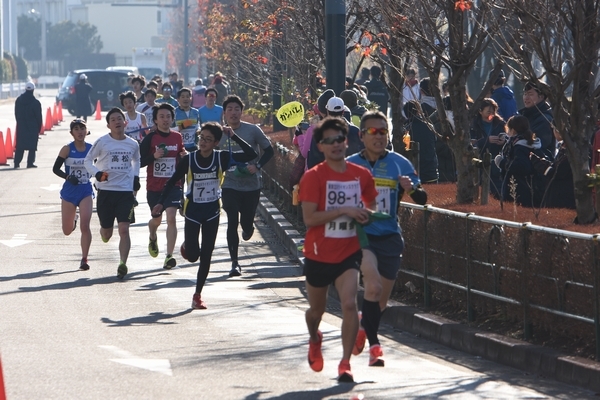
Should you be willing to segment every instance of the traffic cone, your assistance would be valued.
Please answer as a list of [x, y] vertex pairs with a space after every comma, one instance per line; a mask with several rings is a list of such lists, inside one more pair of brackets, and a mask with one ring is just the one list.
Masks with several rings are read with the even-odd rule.
[[[13, 154], [16, 150], [16, 130], [15, 132], [15, 137], [13, 141], [12, 139], [12, 148]], [[11, 130], [9, 126], [7, 129], [7, 136], [11, 136]]]
[[0, 165], [8, 165], [7, 160], [4, 141], [3, 134], [0, 130]]
[[6, 400], [6, 392], [4, 383], [2, 367], [1, 360], [0, 358], [0, 400]]
[[[45, 135], [45, 126], [43, 123], [41, 126], [39, 135]], [[17, 133], [18, 135], [18, 132]]]
[[63, 116], [62, 110], [63, 106], [62, 105], [62, 101], [59, 101], [58, 106], [58, 117], [60, 122], [64, 121]]
[[52, 114], [51, 109], [49, 106], [47, 109], [45, 124], [45, 131], [51, 131], [52, 129]]
[[13, 159], [14, 149], [12, 141], [11, 133], [10, 128], [7, 128], [6, 140], [5, 145], [6, 158], [9, 159]]
[[96, 108], [95, 120], [101, 120], [101, 103], [99, 99], [98, 99], [97, 103]]
[[55, 102], [52, 109], [52, 118], [53, 126], [58, 126], [59, 124], [57, 109], [57, 105]]

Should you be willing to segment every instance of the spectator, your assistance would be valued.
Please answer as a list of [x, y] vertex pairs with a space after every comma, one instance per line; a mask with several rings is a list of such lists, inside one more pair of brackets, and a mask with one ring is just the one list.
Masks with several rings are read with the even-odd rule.
[[[528, 119], [521, 115], [517, 115], [510, 118], [507, 123], [508, 133], [508, 140], [504, 146], [500, 154], [495, 157], [495, 164], [500, 169], [502, 178], [501, 199], [505, 201], [514, 201], [521, 206], [530, 207], [539, 205], [539, 199], [543, 193], [543, 189], [541, 179], [534, 178], [534, 169], [530, 157], [530, 153], [536, 153], [539, 157], [544, 157], [540, 147], [542, 147], [540, 139], [536, 137], [530, 127]], [[515, 199], [512, 193], [517, 194]], [[514, 186], [511, 180], [512, 177], [514, 181]]]
[[506, 78], [503, 70], [500, 70], [500, 75], [496, 79], [492, 86], [491, 98], [497, 103], [499, 116], [505, 121], [517, 113], [517, 107], [513, 92], [511, 88], [505, 85]]
[[419, 101], [421, 96], [419, 82], [416, 78], [416, 73], [414, 69], [408, 69], [406, 72], [404, 84], [402, 91], [402, 105], [411, 100]]
[[423, 112], [418, 102], [411, 100], [404, 105], [403, 110], [407, 118], [407, 124], [404, 129], [410, 133], [412, 141], [419, 143], [419, 158], [418, 173], [422, 183], [437, 183], [438, 179], [438, 160], [436, 152], [436, 144], [437, 136], [432, 127], [424, 121]]
[[380, 79], [382, 71], [380, 67], [376, 66], [372, 66], [370, 70], [371, 77], [370, 81], [365, 83], [368, 92], [367, 94], [367, 98], [369, 101], [377, 103], [379, 106], [379, 111], [383, 112], [387, 117], [388, 104], [389, 98], [389, 94], [386, 85]]
[[75, 94], [75, 106], [76, 116], [78, 119], [81, 118], [86, 122], [88, 116], [92, 115], [92, 105], [90, 95], [93, 89], [91, 85], [87, 81], [87, 76], [84, 74], [80, 74], [78, 83], [74, 86]]
[[456, 182], [456, 167], [453, 153], [448, 143], [449, 138], [451, 138], [454, 133], [454, 123], [452, 107], [449, 96], [445, 96], [443, 100], [445, 114], [450, 126], [450, 132], [443, 132], [441, 121], [439, 115], [439, 110], [434, 111], [430, 117], [430, 121], [434, 128], [434, 132], [438, 135], [435, 144], [438, 161], [439, 182]]
[[358, 104], [358, 96], [354, 90], [345, 90], [340, 94], [340, 98], [344, 101], [345, 106], [349, 108], [351, 115], [351, 121], [353, 125], [359, 126], [362, 115], [368, 110], [363, 106]]
[[[481, 103], [477, 114], [471, 125], [470, 132], [470, 136], [474, 146], [478, 149], [480, 159], [482, 159], [486, 151], [489, 151], [493, 160], [502, 150], [502, 148], [506, 141], [505, 122], [498, 113], [498, 106], [494, 100], [490, 98], [485, 98]], [[502, 180], [500, 176], [500, 171], [496, 164], [492, 163], [490, 170], [490, 192], [495, 196], [499, 197], [502, 185]]]
[[222, 105], [224, 100], [227, 96], [229, 93], [228, 87], [223, 83], [223, 79], [220, 75], [216, 75], [213, 82], [213, 86], [217, 91], [216, 105]]
[[370, 71], [368, 68], [364, 67], [363, 67], [360, 72], [360, 76], [359, 78], [355, 80], [355, 83], [360, 86], [364, 85], [369, 79]]
[[537, 84], [531, 81], [526, 83], [523, 94], [524, 108], [517, 113], [526, 117], [529, 123], [530, 128], [541, 141], [541, 148], [547, 158], [551, 160], [554, 158], [556, 143], [551, 125], [553, 118], [552, 111], [549, 104], [546, 101], [546, 95], [542, 93]]
[[423, 112], [426, 117], [430, 117], [437, 108], [437, 105], [435, 99], [432, 95], [430, 88], [431, 81], [429, 77], [422, 79], [419, 84], [420, 92], [420, 102], [421, 108]]
[[542, 206], [550, 208], [564, 208], [575, 209], [576, 205], [574, 189], [574, 182], [571, 167], [567, 156], [566, 147], [562, 139], [562, 134], [554, 127], [554, 135], [559, 147], [557, 154], [553, 161], [540, 157], [534, 153], [530, 153], [530, 158], [535, 169], [538, 173], [544, 177], [544, 183], [545, 191], [542, 200]]
[[18, 169], [23, 158], [25, 149], [28, 151], [27, 168], [38, 168], [34, 164], [36, 156], [37, 146], [38, 141], [43, 122], [41, 104], [34, 96], [35, 86], [33, 82], [27, 82], [25, 92], [18, 97], [15, 102], [16, 134], [15, 133], [16, 143], [16, 148], [14, 156], [14, 168]]

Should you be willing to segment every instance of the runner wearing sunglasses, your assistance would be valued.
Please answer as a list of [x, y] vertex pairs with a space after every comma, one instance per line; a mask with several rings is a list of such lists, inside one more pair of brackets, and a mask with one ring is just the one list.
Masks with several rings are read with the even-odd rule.
[[399, 225], [396, 220], [398, 204], [405, 192], [418, 204], [426, 204], [427, 196], [411, 163], [401, 155], [387, 150], [389, 139], [388, 120], [382, 112], [366, 112], [361, 119], [360, 135], [366, 149], [349, 157], [347, 161], [367, 168], [374, 177], [377, 187], [377, 211], [390, 214], [392, 218], [375, 221], [364, 227], [369, 243], [368, 247], [363, 248], [361, 270], [365, 289], [360, 327], [353, 350], [354, 356], [361, 353], [368, 337], [370, 346], [369, 366], [384, 366], [383, 353], [378, 338], [378, 331], [381, 313], [385, 308], [396, 280], [401, 263], [404, 243]]
[[[325, 158], [324, 162], [318, 164], [305, 173], [300, 183], [299, 199], [302, 204], [303, 217], [307, 228], [304, 247], [306, 286], [309, 308], [306, 312], [306, 322], [310, 336], [308, 358], [310, 367], [317, 372], [323, 370], [323, 360], [321, 349], [323, 335], [319, 330], [319, 325], [326, 308], [328, 285], [334, 284], [339, 295], [342, 308], [342, 333], [343, 356], [338, 368], [338, 381], [343, 382], [354, 382], [349, 362], [358, 329], [358, 317], [356, 299], [358, 280], [358, 272], [362, 257], [355, 227], [356, 223], [365, 224], [369, 219], [370, 210], [375, 208], [375, 201], [377, 194], [373, 178], [367, 169], [345, 161], [345, 155], [347, 144], [348, 125], [342, 118], [328, 117], [319, 123], [314, 130], [313, 137]], [[361, 207], [361, 202], [368, 207]]]

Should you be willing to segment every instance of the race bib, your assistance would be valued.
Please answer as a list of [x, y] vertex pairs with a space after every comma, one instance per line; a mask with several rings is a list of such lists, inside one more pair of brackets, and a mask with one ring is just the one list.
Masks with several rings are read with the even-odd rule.
[[220, 197], [219, 181], [216, 179], [211, 179], [207, 180], [194, 181], [193, 188], [193, 203], [206, 203], [213, 202], [219, 199]]
[[174, 174], [176, 161], [175, 157], [164, 157], [155, 160], [154, 163], [153, 176], [159, 178], [169, 178]]
[[[328, 181], [326, 187], [326, 203], [325, 210], [327, 211], [347, 206], [354, 207], [358, 207], [361, 201], [361, 189], [359, 180], [340, 182], [336, 181]], [[331, 221], [325, 225], [325, 237], [334, 238], [350, 238], [356, 236], [355, 223], [353, 219], [348, 216], [344, 215]]]
[[120, 151], [111, 151], [109, 154], [109, 161], [108, 159], [109, 168], [107, 169], [114, 171], [129, 171], [132, 167], [131, 163], [132, 157], [132, 153], [128, 151]]
[[180, 130], [180, 132], [182, 136], [183, 143], [185, 147], [189, 147], [195, 145], [196, 128], [192, 128], [188, 128]]
[[386, 213], [390, 213], [391, 192], [389, 187], [384, 187], [376, 186], [378, 193], [376, 200], [377, 204], [377, 211]]
[[85, 184], [89, 182], [89, 175], [85, 167], [81, 165], [70, 166], [70, 175], [72, 175], [78, 178], [80, 184]]

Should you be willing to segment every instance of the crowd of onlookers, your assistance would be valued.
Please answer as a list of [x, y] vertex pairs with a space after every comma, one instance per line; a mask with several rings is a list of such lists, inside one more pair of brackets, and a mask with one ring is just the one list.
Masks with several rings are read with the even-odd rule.
[[[576, 208], [572, 174], [561, 133], [554, 127], [552, 110], [542, 90], [533, 82], [526, 82], [522, 95], [524, 107], [518, 110], [514, 92], [506, 83], [506, 77], [502, 69], [493, 83], [490, 93], [480, 103], [470, 127], [471, 143], [480, 159], [489, 151], [491, 159], [489, 173], [482, 174], [481, 179], [490, 179], [490, 194], [504, 201], [514, 201], [522, 206]], [[454, 116], [446, 85], [442, 85], [443, 109], [439, 111], [431, 89], [433, 84], [429, 78], [418, 80], [414, 68], [406, 71], [402, 94], [402, 114], [404, 121], [402, 132], [409, 133], [411, 142], [416, 142], [419, 155], [417, 169], [422, 183], [455, 182], [457, 178], [456, 163], [448, 142], [454, 131]], [[375, 66], [370, 69], [363, 68], [358, 79], [346, 78], [346, 89], [338, 95], [343, 101], [344, 109], [342, 113], [350, 124], [358, 125], [361, 115], [375, 103], [387, 115], [389, 96], [380, 77], [381, 69]], [[295, 140], [308, 168], [314, 165], [309, 128], [304, 137], [298, 136]], [[316, 120], [332, 114], [327, 102], [335, 94], [329, 89], [321, 94], [314, 108]], [[440, 113], [444, 113], [451, 132], [443, 132]], [[596, 153], [590, 161], [592, 166], [600, 162]], [[600, 130], [594, 148], [600, 148]], [[468, 96], [468, 106], [473, 106], [473, 102]], [[349, 141], [354, 140], [351, 132]]]

